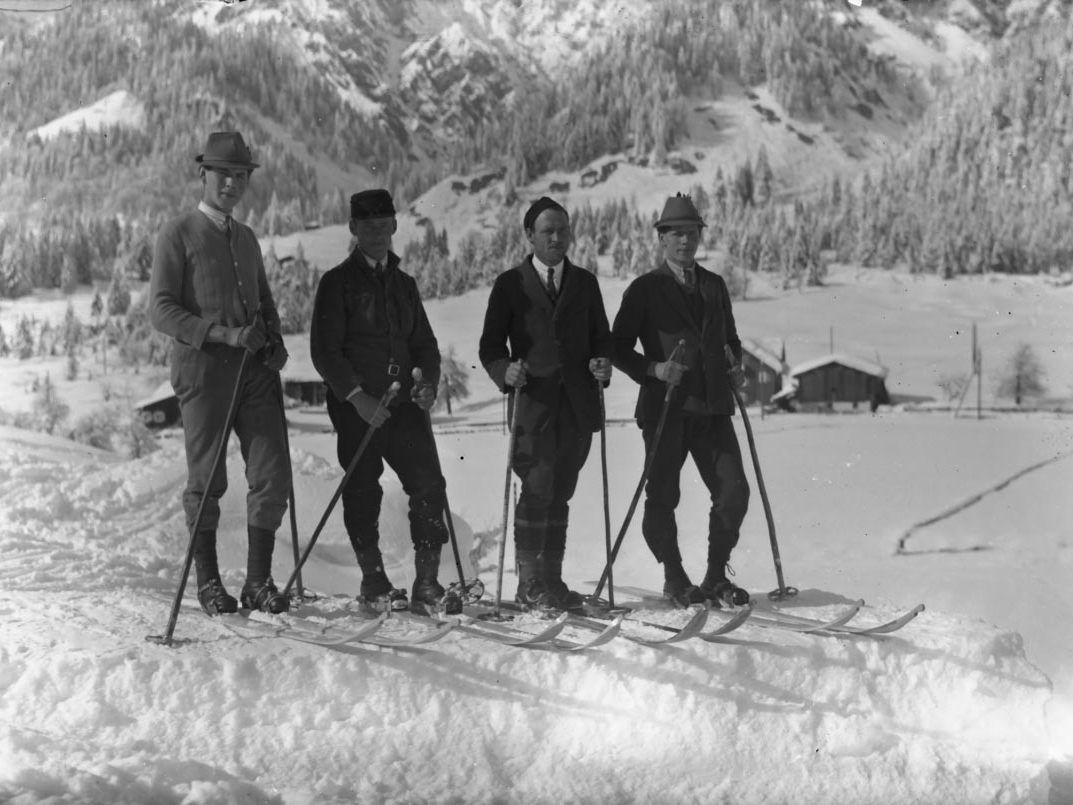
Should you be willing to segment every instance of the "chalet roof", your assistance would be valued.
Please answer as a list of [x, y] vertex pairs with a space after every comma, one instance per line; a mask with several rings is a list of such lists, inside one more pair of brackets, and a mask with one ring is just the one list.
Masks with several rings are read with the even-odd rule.
[[757, 339], [741, 337], [742, 349], [778, 374], [782, 374], [783, 370], [783, 363], [779, 356], [765, 346]]
[[161, 383], [147, 396], [134, 404], [134, 409], [139, 410], [155, 403], [169, 399], [175, 396], [170, 380], [166, 380]]
[[830, 364], [838, 364], [885, 380], [888, 374], [888, 369], [880, 364], [869, 360], [839, 352], [836, 352], [797, 364], [792, 368], [791, 373], [793, 377], [797, 377], [805, 373]]

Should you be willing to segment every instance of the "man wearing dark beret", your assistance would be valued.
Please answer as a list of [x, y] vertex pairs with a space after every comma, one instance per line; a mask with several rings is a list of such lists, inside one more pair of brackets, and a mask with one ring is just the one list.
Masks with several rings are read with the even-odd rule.
[[583, 596], [569, 589], [562, 578], [570, 500], [591, 445], [592, 433], [601, 426], [598, 385], [610, 382], [612, 340], [596, 275], [565, 258], [572, 238], [567, 210], [546, 196], [531, 204], [523, 219], [524, 232], [533, 250], [523, 261], [497, 277], [489, 297], [478, 354], [488, 374], [504, 394], [520, 388], [518, 408], [514, 411], [516, 435], [512, 466], [522, 485], [515, 513], [514, 532], [518, 586], [516, 601], [525, 608], [545, 611], [582, 608]]
[[[417, 611], [455, 613], [461, 611], [461, 598], [438, 583], [441, 548], [448, 538], [444, 517], [445, 485], [426, 414], [435, 402], [440, 374], [440, 352], [413, 278], [402, 270], [390, 242], [398, 226], [393, 201], [387, 190], [373, 189], [352, 195], [349, 228], [357, 244], [348, 258], [321, 277], [315, 299], [310, 335], [312, 361], [328, 387], [327, 410], [338, 436], [337, 453], [341, 466], [348, 467], [370, 428], [375, 430], [342, 492], [344, 524], [362, 572], [359, 600], [376, 609], [407, 607], [406, 590], [395, 588], [387, 576], [379, 543], [378, 523], [383, 492], [380, 481], [385, 461], [397, 475], [409, 500], [410, 535], [415, 549], [415, 579], [409, 604]], [[401, 389], [386, 408], [379, 403], [391, 385], [398, 382]]]
[[[276, 589], [270, 573], [276, 532], [286, 509], [291, 480], [278, 373], [287, 359], [276, 308], [267, 281], [259, 243], [252, 229], [234, 220], [231, 213], [243, 196], [256, 164], [239, 132], [210, 133], [203, 153], [196, 158], [204, 191], [197, 209], [168, 222], [156, 241], [150, 287], [150, 318], [155, 328], [173, 338], [171, 380], [180, 404], [189, 475], [183, 499], [188, 528], [193, 528], [203, 497], [207, 497], [193, 544], [199, 603], [209, 615], [237, 611], [238, 602], [224, 589], [218, 569], [216, 535], [220, 513], [219, 500], [227, 488], [226, 467], [210, 478], [216, 447], [226, 427], [231, 397], [237, 386], [237, 406], [233, 426], [246, 462], [248, 539], [247, 576], [240, 596], [244, 606], [276, 613], [289, 609], [289, 600]], [[244, 352], [251, 356], [241, 377], [239, 371]]]
[[[735, 403], [730, 384], [742, 385], [741, 343], [737, 333], [729, 293], [723, 278], [694, 262], [704, 224], [690, 198], [681, 194], [668, 200], [656, 225], [663, 258], [657, 267], [634, 280], [626, 290], [613, 327], [616, 366], [641, 385], [635, 413], [646, 445], [646, 461], [651, 461], [642, 526], [643, 535], [657, 561], [664, 565], [664, 596], [680, 606], [709, 601], [719, 604], [742, 605], [749, 601], [748, 593], [727, 579], [728, 563], [748, 507], [749, 490], [732, 421]], [[674, 512], [680, 500], [680, 474], [686, 458], [691, 455], [710, 496], [706, 574], [700, 586], [694, 585], [683, 567]], [[668, 385], [675, 387], [658, 444], [653, 443]]]

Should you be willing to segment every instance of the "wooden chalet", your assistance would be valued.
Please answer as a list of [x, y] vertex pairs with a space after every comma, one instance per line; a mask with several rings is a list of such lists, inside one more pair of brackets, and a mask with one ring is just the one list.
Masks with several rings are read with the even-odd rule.
[[771, 351], [758, 341], [750, 338], [742, 338], [742, 363], [748, 384], [741, 391], [742, 398], [746, 405], [756, 404], [767, 405], [783, 387], [784, 381], [788, 375], [788, 369], [783, 358]]
[[890, 400], [885, 381], [889, 370], [880, 364], [843, 353], [833, 353], [794, 366], [791, 371], [792, 383], [773, 399], [777, 403], [790, 402], [798, 408], [817, 410], [833, 410], [840, 405], [847, 405], [854, 409], [865, 403], [873, 412], [879, 405], [889, 404]]

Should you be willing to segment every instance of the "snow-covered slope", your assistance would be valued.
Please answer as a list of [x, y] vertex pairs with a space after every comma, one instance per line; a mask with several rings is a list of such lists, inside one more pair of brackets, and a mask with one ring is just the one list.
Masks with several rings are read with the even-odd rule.
[[37, 137], [43, 140], [52, 139], [62, 133], [77, 132], [84, 127], [91, 132], [116, 125], [139, 129], [145, 125], [145, 109], [141, 101], [127, 90], [116, 90], [88, 106], [74, 110], [28, 132], [27, 138]]
[[[0, 637], [0, 794], [15, 801], [114, 802], [505, 802], [1047, 802], [1047, 763], [1065, 746], [1045, 715], [1051, 684], [1026, 658], [1022, 637], [965, 617], [929, 609], [892, 640], [841, 640], [744, 627], [724, 644], [689, 643], [656, 650], [621, 640], [581, 655], [509, 648], [451, 635], [432, 648], [395, 651], [357, 645], [331, 650], [266, 639], [242, 640], [184, 605], [174, 649], [151, 645], [143, 637], [163, 630], [184, 544], [179, 496], [184, 464], [177, 440], [140, 462], [121, 463], [89, 452], [63, 455], [3, 439], [0, 455], [0, 486], [7, 502], [1, 521]], [[300, 523], [310, 524], [334, 487], [337, 472], [322, 455], [331, 450], [331, 436], [293, 431]], [[332, 526], [305, 572], [306, 583], [328, 593], [352, 593], [357, 578], [343, 536]], [[495, 508], [458, 475], [457, 440], [442, 438], [464, 553], [473, 546], [473, 525], [488, 525]], [[232, 487], [221, 532], [226, 579], [241, 584], [241, 459], [231, 449]], [[409, 583], [404, 507], [397, 486], [389, 482], [384, 529], [390, 572], [401, 583]], [[840, 585], [804, 589], [798, 602], [817, 614], [869, 588], [844, 568]], [[615, 489], [626, 489], [638, 439], [631, 429], [614, 429]], [[464, 439], [466, 467], [495, 457], [503, 437], [488, 433]], [[577, 528], [573, 582], [592, 572], [600, 541], [584, 539]], [[893, 601], [879, 600], [858, 618], [874, 622], [914, 602], [916, 590]], [[650, 561], [624, 557], [620, 578], [639, 584], [656, 572]], [[764, 585], [767, 575], [748, 557], [739, 564], [739, 577]], [[795, 550], [787, 559], [794, 581], [816, 577]], [[286, 534], [281, 534], [276, 566], [281, 575], [290, 567]], [[339, 598], [319, 606], [338, 615]]]

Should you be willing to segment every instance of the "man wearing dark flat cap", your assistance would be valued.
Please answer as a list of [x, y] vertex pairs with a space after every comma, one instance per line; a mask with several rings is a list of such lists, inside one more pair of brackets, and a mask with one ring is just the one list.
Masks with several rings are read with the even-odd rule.
[[478, 351], [482, 365], [503, 394], [520, 389], [517, 411], [512, 410], [516, 435], [512, 466], [522, 485], [515, 512], [514, 534], [518, 587], [515, 599], [523, 608], [544, 611], [581, 609], [583, 596], [569, 589], [562, 577], [570, 501], [590, 449], [593, 434], [602, 424], [597, 383], [605, 385], [610, 381], [612, 340], [596, 275], [571, 263], [565, 255], [572, 239], [567, 210], [549, 197], [541, 197], [528, 208], [522, 224], [533, 253], [497, 277], [490, 294]]
[[[684, 606], [709, 600], [718, 605], [742, 605], [749, 601], [748, 593], [727, 579], [728, 563], [748, 507], [749, 490], [732, 421], [735, 403], [730, 384], [742, 385], [741, 343], [737, 333], [728, 290], [723, 279], [694, 261], [704, 224], [690, 198], [681, 194], [667, 200], [656, 226], [663, 257], [658, 266], [634, 280], [627, 288], [614, 322], [615, 365], [641, 386], [634, 416], [642, 430], [650, 468], [641, 530], [656, 560], [664, 565], [664, 595], [677, 605]], [[707, 539], [707, 570], [700, 586], [694, 584], [684, 569], [674, 512], [680, 500], [680, 473], [687, 456], [691, 456], [711, 497]], [[675, 387], [658, 444], [653, 444], [668, 385]]]
[[[348, 468], [369, 428], [375, 429], [342, 492], [344, 524], [362, 573], [359, 600], [374, 609], [402, 609], [408, 605], [420, 612], [460, 613], [462, 601], [455, 590], [445, 590], [438, 580], [441, 550], [448, 538], [444, 516], [445, 484], [426, 414], [435, 402], [440, 374], [440, 352], [413, 277], [401, 270], [399, 257], [391, 250], [391, 240], [397, 228], [396, 212], [389, 191], [374, 188], [351, 196], [349, 229], [357, 244], [348, 258], [321, 277], [315, 299], [310, 335], [312, 361], [328, 387], [327, 408], [337, 435], [337, 456], [342, 467]], [[383, 491], [379, 481], [386, 463], [396, 473], [409, 500], [410, 535], [415, 551], [415, 579], [409, 603], [404, 589], [394, 587], [385, 571], [378, 528]], [[396, 381], [401, 388], [386, 407], [379, 403]]]
[[[181, 408], [189, 476], [183, 499], [188, 528], [193, 528], [203, 497], [207, 497], [193, 544], [199, 604], [210, 615], [237, 611], [238, 601], [225, 590], [218, 567], [216, 541], [220, 499], [228, 487], [225, 461], [211, 478], [216, 446], [227, 425], [227, 416], [233, 392], [237, 403], [233, 425], [246, 464], [248, 544], [247, 574], [240, 596], [243, 606], [275, 613], [287, 610], [290, 602], [273, 585], [271, 566], [276, 533], [286, 509], [291, 483], [278, 374], [287, 360], [277, 310], [267, 281], [259, 243], [252, 230], [231, 216], [246, 191], [251, 173], [258, 166], [239, 132], [212, 132], [197, 160], [203, 191], [197, 208], [168, 222], [156, 241], [150, 287], [150, 318], [155, 328], [173, 338], [171, 380]], [[240, 375], [243, 353], [250, 355]]]

